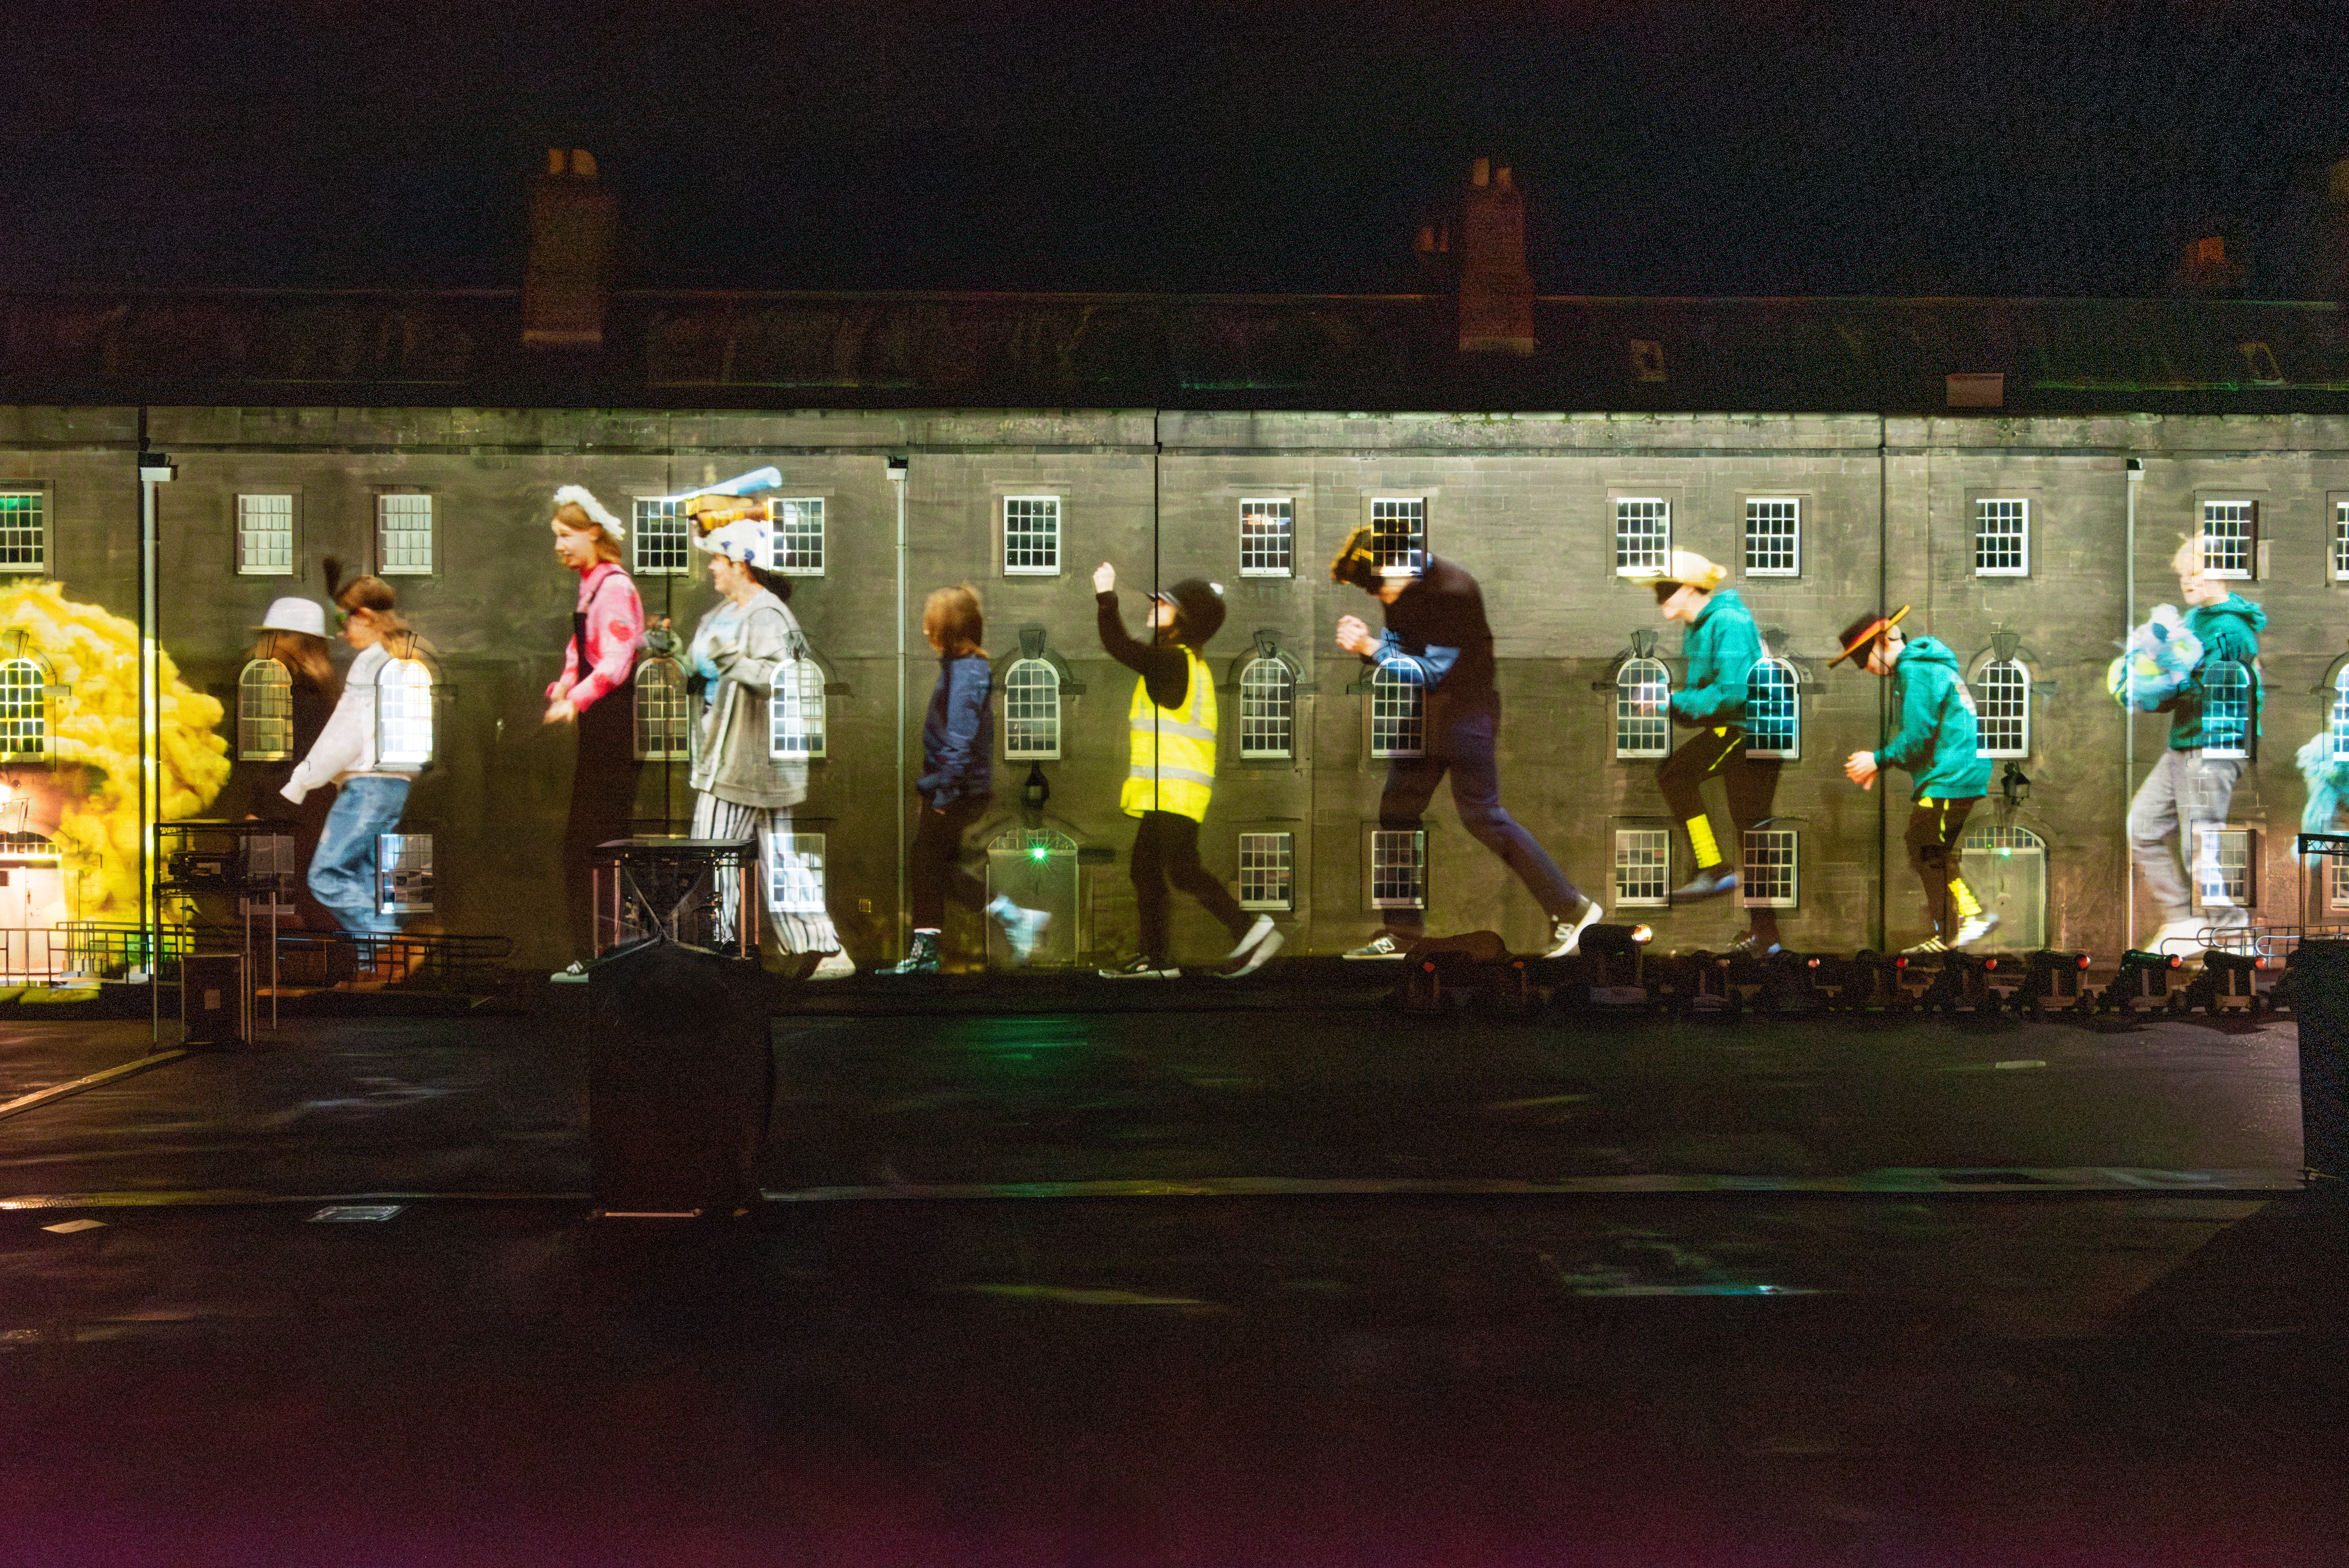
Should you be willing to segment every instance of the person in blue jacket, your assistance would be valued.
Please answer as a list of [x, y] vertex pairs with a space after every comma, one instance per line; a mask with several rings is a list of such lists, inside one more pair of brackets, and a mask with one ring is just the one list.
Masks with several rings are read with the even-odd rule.
[[[1746, 724], [1749, 680], [1764, 652], [1758, 627], [1736, 592], [1721, 588], [1728, 571], [1692, 551], [1671, 550], [1664, 568], [1647, 575], [1664, 619], [1688, 626], [1683, 644], [1686, 676], [1667, 701], [1671, 720], [1697, 730], [1659, 767], [1658, 781], [1669, 808], [1689, 835], [1696, 867], [1692, 879], [1671, 893], [1675, 903], [1713, 897], [1736, 890], [1740, 876], [1725, 861], [1700, 793], [1705, 780], [1718, 777], [1724, 781], [1732, 821], [1741, 845], [1746, 830], [1770, 819], [1781, 767], [1778, 758], [1749, 755]], [[1761, 955], [1781, 951], [1775, 910], [1750, 909], [1751, 928], [1732, 948]]]
[[1856, 751], [1846, 761], [1847, 776], [1864, 789], [1871, 789], [1883, 768], [1909, 771], [1915, 796], [1905, 839], [1911, 868], [1923, 887], [1933, 934], [1904, 952], [1936, 953], [1967, 945], [1988, 934], [1999, 919], [1985, 911], [1958, 872], [1958, 848], [1967, 817], [1987, 790], [1992, 763], [1980, 756], [1976, 708], [1954, 652], [1930, 635], [1909, 642], [1899, 625], [1909, 606], [1889, 616], [1871, 613], [1846, 628], [1835, 664], [1859, 657], [1868, 672], [1892, 679], [1897, 727], [1893, 737], [1874, 752]]
[[[2267, 622], [2264, 611], [2206, 572], [2199, 540], [2188, 540], [2172, 559], [2187, 607], [2183, 624], [2202, 645], [2202, 658], [2179, 691], [2163, 706], [2173, 716], [2168, 748], [2137, 791], [2127, 819], [2133, 862], [2165, 921], [2147, 947], [2155, 952], [2200, 952], [2205, 925], [2226, 931], [2249, 924], [2251, 914], [2230, 898], [2205, 860], [2211, 847], [2196, 843], [2197, 829], [2223, 824], [2246, 759], [2255, 753], [2260, 694], [2259, 634]], [[2202, 916], [2195, 915], [2193, 892], [2173, 857], [2168, 841], [2172, 836], [2203, 874]]]
[[967, 583], [933, 592], [925, 602], [922, 630], [940, 659], [940, 673], [923, 724], [924, 773], [916, 780], [920, 820], [909, 854], [911, 948], [905, 959], [883, 973], [897, 975], [933, 974], [939, 970], [945, 905], [949, 898], [975, 911], [983, 907], [1001, 924], [1017, 960], [1027, 961], [1050, 922], [1049, 913], [1020, 908], [1000, 895], [988, 902], [981, 880], [960, 865], [964, 835], [991, 805], [991, 762], [993, 747], [992, 671], [983, 649], [983, 616], [976, 590]]

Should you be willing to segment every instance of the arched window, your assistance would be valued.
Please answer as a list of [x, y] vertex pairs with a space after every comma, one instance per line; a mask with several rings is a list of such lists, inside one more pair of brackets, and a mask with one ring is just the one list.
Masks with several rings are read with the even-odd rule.
[[243, 667], [238, 681], [237, 722], [239, 760], [270, 762], [287, 760], [293, 756], [292, 688], [289, 670], [274, 656], [254, 659]]
[[0, 760], [47, 760], [47, 673], [41, 665], [32, 658], [20, 656], [0, 661]]
[[1671, 721], [1667, 705], [1671, 691], [1670, 675], [1661, 662], [1651, 657], [1637, 656], [1623, 661], [1616, 678], [1616, 755], [1618, 758], [1661, 758], [1671, 752]]
[[2211, 659], [2202, 665], [2204, 754], [2217, 758], [2246, 757], [2251, 739], [2254, 688], [2250, 672], [2240, 662], [2224, 659]]
[[1376, 758], [1415, 758], [1423, 755], [1424, 709], [1424, 676], [1414, 664], [1398, 661], [1379, 665], [1371, 679], [1371, 755]]
[[1004, 681], [1004, 753], [1007, 759], [1057, 759], [1061, 755], [1060, 672], [1048, 661], [1040, 657], [1024, 657], [1011, 664]]
[[2030, 698], [2031, 678], [2027, 668], [2018, 658], [1993, 659], [1982, 666], [1975, 686], [1978, 728], [1977, 755], [1983, 758], [2027, 758], [2030, 754]]
[[2349, 761], [2349, 662], [2345, 662], [2333, 677], [2333, 696], [2328, 722], [2332, 761], [2337, 763]]
[[1752, 756], [1794, 759], [1800, 756], [1800, 716], [1797, 671], [1786, 660], [1766, 655], [1755, 664], [1749, 675], [1746, 707], [1747, 753]]
[[1999, 944], [2018, 952], [2043, 950], [2050, 935], [2046, 928], [2046, 844], [2041, 837], [2026, 827], [1982, 825], [1968, 830], [1961, 843], [1961, 873], [1985, 910], [2000, 915]]
[[670, 761], [688, 759], [690, 710], [686, 677], [681, 665], [672, 657], [657, 655], [645, 659], [639, 665], [632, 681], [635, 758], [644, 761]]
[[1287, 758], [1293, 755], [1294, 676], [1281, 659], [1260, 655], [1243, 666], [1240, 678], [1241, 721], [1239, 755], [1245, 758]]
[[376, 676], [377, 715], [377, 759], [379, 766], [405, 769], [424, 768], [433, 760], [435, 741], [433, 677], [428, 665], [416, 656], [413, 637], [405, 639], [401, 652], [388, 657]]
[[822, 758], [825, 754], [825, 721], [824, 671], [814, 659], [804, 655], [779, 667], [770, 703], [770, 755], [779, 758]]

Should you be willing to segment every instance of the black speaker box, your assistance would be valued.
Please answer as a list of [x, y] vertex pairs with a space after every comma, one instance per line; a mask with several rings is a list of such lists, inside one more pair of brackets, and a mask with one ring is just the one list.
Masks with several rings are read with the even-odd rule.
[[2303, 1166], [2318, 1174], [2320, 1187], [2335, 1193], [2349, 1193], [2349, 1081], [2344, 1081], [2344, 1064], [2349, 1064], [2349, 941], [2311, 940], [2301, 943], [2290, 958], [2299, 1047], [2301, 1095], [2304, 1141]]

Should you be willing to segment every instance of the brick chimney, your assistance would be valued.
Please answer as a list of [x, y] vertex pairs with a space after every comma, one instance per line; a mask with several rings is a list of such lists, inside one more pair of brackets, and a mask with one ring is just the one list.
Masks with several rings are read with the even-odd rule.
[[1510, 168], [1492, 169], [1487, 159], [1475, 160], [1464, 197], [1455, 259], [1458, 269], [1458, 347], [1464, 353], [1491, 353], [1529, 356], [1535, 351], [1532, 284], [1526, 257], [1524, 197], [1515, 186]]
[[2331, 164], [2327, 177], [2327, 198], [2315, 244], [2309, 282], [2309, 297], [2349, 302], [2349, 159]]
[[526, 346], [543, 348], [599, 348], [602, 345], [615, 217], [613, 200], [598, 187], [595, 160], [586, 150], [549, 149], [546, 171], [535, 181], [531, 206], [531, 243], [524, 283], [523, 341]]

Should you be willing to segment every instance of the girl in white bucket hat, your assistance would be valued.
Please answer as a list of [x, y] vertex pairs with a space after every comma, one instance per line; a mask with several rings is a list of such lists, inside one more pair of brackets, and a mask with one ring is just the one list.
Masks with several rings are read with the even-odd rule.
[[[317, 601], [289, 595], [274, 600], [253, 630], [256, 635], [238, 680], [236, 764], [217, 809], [222, 814], [283, 822], [295, 839], [298, 866], [309, 865], [332, 803], [332, 795], [322, 792], [295, 805], [282, 794], [299, 759], [309, 752], [328, 721], [336, 702], [337, 683], [328, 652], [326, 613]], [[281, 913], [281, 922], [305, 929], [336, 930], [335, 918], [303, 882], [293, 895], [290, 916]]]

